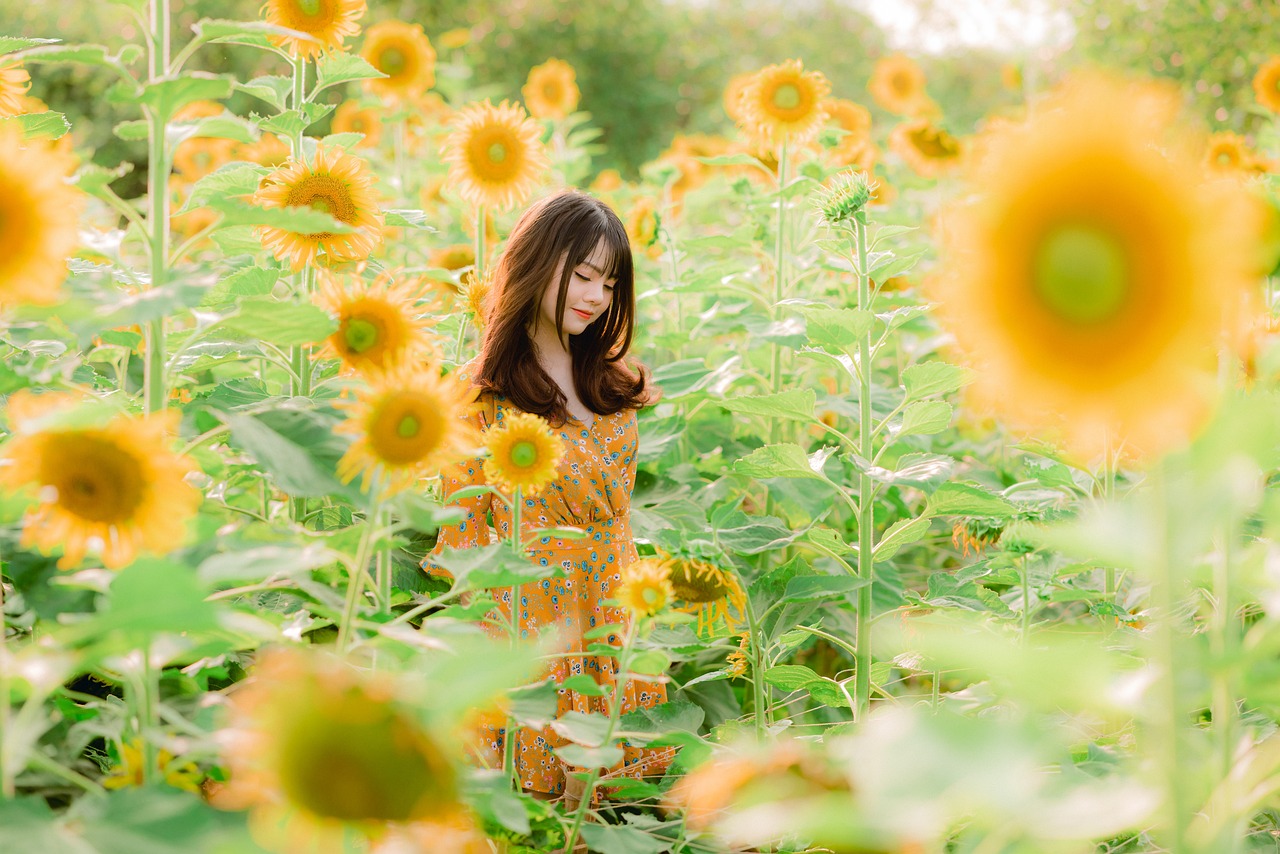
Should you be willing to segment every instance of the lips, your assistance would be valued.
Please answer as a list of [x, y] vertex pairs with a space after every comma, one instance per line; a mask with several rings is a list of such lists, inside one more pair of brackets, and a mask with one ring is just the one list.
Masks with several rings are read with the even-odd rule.
[[581, 318], [585, 320], [589, 319], [593, 316], [592, 313], [579, 310], [575, 309], [570, 309]]

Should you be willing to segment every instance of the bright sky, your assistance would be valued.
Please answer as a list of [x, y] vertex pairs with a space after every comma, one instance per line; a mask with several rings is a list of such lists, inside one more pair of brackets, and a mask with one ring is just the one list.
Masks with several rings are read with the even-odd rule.
[[915, 3], [904, 0], [853, 0], [886, 31], [892, 48], [912, 52], [942, 53], [957, 47], [983, 47], [1014, 52], [1037, 48], [1066, 46], [1074, 35], [1073, 24], [1065, 14], [1054, 12], [1048, 0], [946, 0], [937, 4], [938, 12], [929, 20], [922, 20]]

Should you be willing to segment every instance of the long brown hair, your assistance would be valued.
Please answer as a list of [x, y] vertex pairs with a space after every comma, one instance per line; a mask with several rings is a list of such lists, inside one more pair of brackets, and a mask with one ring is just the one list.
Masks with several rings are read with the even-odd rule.
[[[632, 254], [625, 227], [614, 212], [601, 201], [578, 191], [566, 191], [538, 201], [520, 217], [494, 270], [493, 289], [487, 313], [483, 346], [472, 382], [481, 390], [504, 395], [523, 411], [537, 414], [560, 426], [568, 420], [567, 397], [538, 363], [528, 328], [538, 320], [539, 307], [546, 287], [558, 286], [555, 314], [557, 337], [564, 338], [562, 322], [568, 285], [574, 269], [591, 255], [602, 239], [609, 254], [604, 275], [615, 280], [612, 299], [605, 315], [569, 340], [573, 379], [582, 403], [595, 414], [609, 415], [627, 408], [638, 409], [650, 401], [643, 369], [624, 361], [634, 335], [635, 293]], [[551, 282], [563, 258], [559, 283]]]

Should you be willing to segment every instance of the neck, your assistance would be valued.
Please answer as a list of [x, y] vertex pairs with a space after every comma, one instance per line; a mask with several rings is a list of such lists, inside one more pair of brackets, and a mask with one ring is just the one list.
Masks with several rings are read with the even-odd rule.
[[569, 365], [572, 361], [567, 333], [563, 339], [557, 339], [555, 329], [540, 323], [537, 328], [530, 331], [530, 337], [536, 357], [545, 370], [549, 370]]

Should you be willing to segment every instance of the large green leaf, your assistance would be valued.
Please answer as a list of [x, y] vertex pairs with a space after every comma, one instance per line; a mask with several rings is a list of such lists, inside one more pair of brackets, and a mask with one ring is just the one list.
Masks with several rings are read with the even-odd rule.
[[182, 209], [175, 213], [183, 213], [206, 204], [211, 200], [223, 200], [250, 195], [256, 191], [263, 176], [267, 173], [266, 169], [256, 164], [235, 162], [223, 166], [211, 173], [200, 178], [194, 185]]
[[781, 601], [798, 602], [817, 601], [834, 598], [841, 598], [846, 594], [867, 585], [871, 581], [846, 575], [808, 575], [792, 577], [787, 583]]
[[774, 394], [738, 397], [726, 399], [719, 405], [732, 412], [806, 422], [815, 420], [814, 412], [816, 400], [815, 392], [811, 389], [792, 389]]
[[235, 88], [266, 102], [272, 106], [277, 113], [286, 111], [292, 90], [292, 77], [275, 75], [266, 75], [254, 78], [245, 83], [235, 82]]
[[801, 312], [806, 319], [806, 328], [809, 340], [819, 348], [841, 350], [862, 340], [870, 331], [875, 322], [875, 316], [871, 312], [852, 309], [802, 308]]
[[220, 101], [230, 96], [232, 88], [232, 77], [201, 72], [188, 72], [177, 76], [145, 84], [137, 96], [138, 102], [151, 108], [156, 114], [168, 118], [177, 113], [181, 108], [197, 101]]
[[323, 341], [337, 329], [336, 322], [322, 309], [312, 304], [283, 302], [267, 297], [253, 297], [242, 299], [238, 313], [223, 320], [222, 325], [239, 333], [283, 346], [301, 345]]
[[908, 400], [918, 400], [930, 396], [950, 393], [959, 389], [972, 379], [971, 372], [961, 367], [942, 362], [930, 361], [909, 366], [902, 372], [902, 380]]
[[941, 400], [914, 401], [903, 410], [901, 423], [895, 435], [900, 438], [910, 435], [932, 435], [943, 431], [949, 426], [953, 412], [950, 404]]
[[336, 52], [323, 54], [317, 63], [317, 80], [312, 97], [327, 88], [349, 82], [368, 79], [386, 78], [388, 76], [371, 65], [357, 53], [345, 52]]
[[562, 737], [575, 743], [590, 747], [598, 747], [604, 744], [609, 734], [610, 720], [607, 716], [596, 714], [587, 714], [569, 710], [550, 724], [552, 730]]
[[227, 420], [234, 442], [255, 457], [279, 487], [293, 497], [318, 497], [346, 492], [346, 488], [337, 479], [334, 473], [331, 455], [320, 441], [333, 442], [332, 435], [327, 426], [316, 421], [314, 414], [301, 410], [278, 410], [274, 413], [230, 415]]
[[17, 51], [41, 45], [55, 44], [61, 41], [60, 39], [35, 38], [27, 38], [8, 36], [0, 36], [0, 55], [8, 54]]
[[1018, 510], [1013, 504], [1002, 498], [978, 487], [960, 483], [947, 483], [938, 488], [929, 499], [925, 513], [932, 515], [967, 515], [1000, 518], [1007, 518], [1016, 514]]
[[734, 471], [751, 477], [762, 478], [780, 477], [823, 480], [827, 480], [821, 473], [821, 469], [830, 453], [825, 449], [808, 456], [800, 446], [789, 443], [781, 443], [761, 447], [734, 463]]
[[264, 208], [234, 199], [210, 198], [205, 204], [221, 213], [223, 226], [265, 226], [305, 235], [324, 233], [337, 234], [351, 233], [355, 230], [324, 212], [308, 207]]
[[929, 454], [908, 454], [900, 458], [892, 469], [876, 466], [867, 467], [867, 474], [874, 481], [885, 484], [913, 486], [919, 488], [930, 488], [940, 483], [949, 476], [954, 467], [954, 460], [949, 456]]
[[22, 130], [24, 137], [28, 139], [37, 138], [58, 139], [65, 135], [70, 129], [70, 125], [63, 113], [52, 111], [46, 111], [37, 113], [31, 113], [0, 119], [0, 122], [17, 124]]
[[932, 520], [928, 515], [914, 518], [900, 520], [890, 527], [873, 549], [873, 560], [878, 561], [887, 560], [892, 557], [902, 548], [919, 541], [927, 535]]
[[564, 577], [565, 571], [559, 563], [543, 566], [529, 559], [515, 555], [506, 541], [482, 547], [457, 550], [446, 548], [440, 553], [432, 556], [432, 561], [449, 571], [455, 577], [455, 586], [460, 589], [475, 590], [511, 586], [550, 577]]
[[611, 854], [659, 854], [670, 850], [671, 841], [661, 836], [649, 833], [633, 827], [607, 824], [584, 824], [581, 829], [581, 836], [591, 850]]
[[157, 633], [191, 634], [218, 629], [215, 607], [206, 600], [207, 591], [189, 567], [160, 558], [144, 558], [128, 566], [113, 578], [105, 606], [91, 619], [75, 624], [70, 631], [73, 637], [97, 641], [111, 637], [121, 639], [125, 648], [145, 647]]

